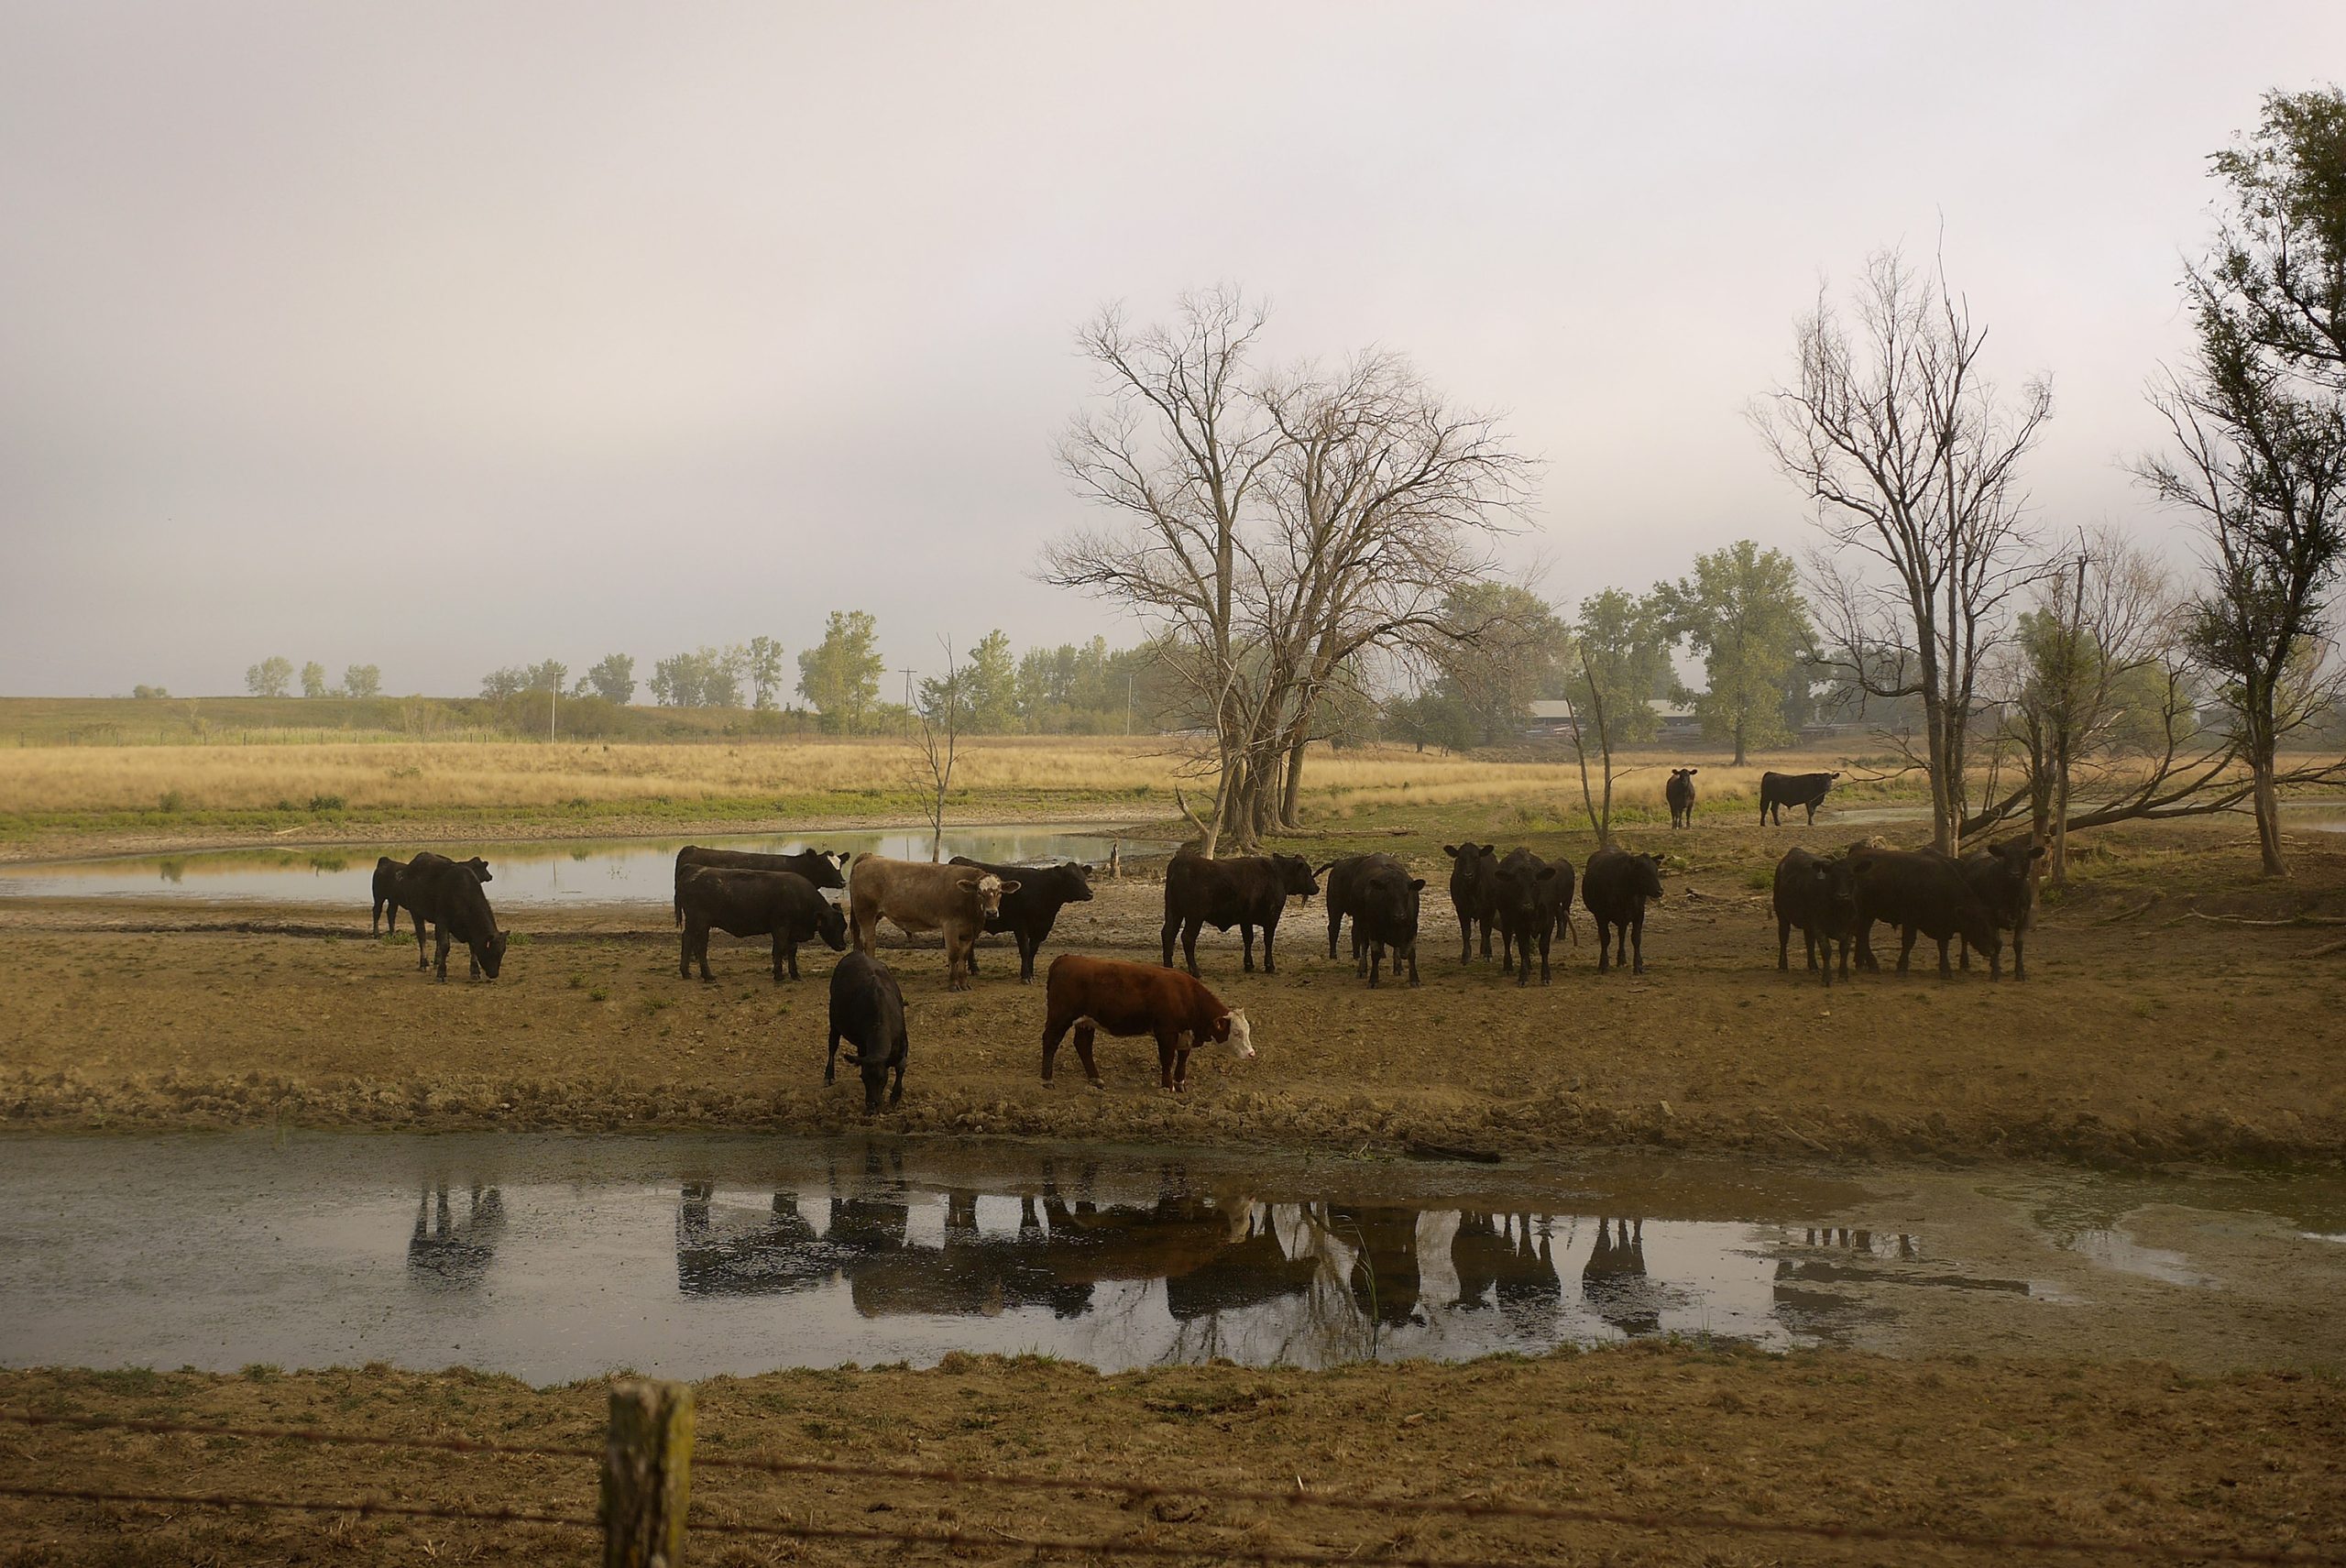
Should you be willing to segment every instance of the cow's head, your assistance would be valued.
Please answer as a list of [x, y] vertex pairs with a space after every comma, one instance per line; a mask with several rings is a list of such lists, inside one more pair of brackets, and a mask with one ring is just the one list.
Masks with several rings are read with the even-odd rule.
[[474, 956], [487, 977], [493, 981], [499, 977], [502, 959], [508, 946], [508, 935], [500, 931], [474, 949]]
[[1835, 780], [1841, 776], [1841, 773], [1837, 771], [1828, 772], [1824, 775], [1828, 782]]
[[1670, 775], [1672, 780], [1689, 779], [1699, 772], [1699, 768], [1694, 767], [1673, 769]]
[[957, 879], [957, 885], [973, 895], [980, 916], [990, 917], [999, 915], [1001, 898], [1006, 894], [1015, 892], [1023, 884], [1017, 881], [1004, 881], [991, 872]]
[[1813, 861], [1813, 894], [1822, 911], [1828, 916], [1833, 930], [1849, 929], [1854, 924], [1856, 912], [1854, 861], [1847, 856], [1832, 856]]
[[816, 933], [831, 950], [843, 951], [847, 945], [847, 930], [845, 916], [841, 905], [826, 899], [817, 917]]
[[1234, 1009], [1215, 1019], [1211, 1031], [1213, 1041], [1228, 1047], [1233, 1056], [1243, 1060], [1253, 1060], [1256, 1054], [1251, 1041], [1251, 1027], [1244, 1009]]
[[475, 856], [461, 863], [472, 873], [477, 883], [486, 883], [493, 880], [488, 863], [482, 858]]
[[1274, 854], [1271, 858], [1275, 874], [1278, 879], [1283, 894], [1289, 896], [1299, 895], [1308, 899], [1319, 894], [1320, 886], [1309, 861], [1299, 855]]
[[1551, 866], [1534, 866], [1529, 859], [1512, 864], [1501, 863], [1494, 883], [1497, 910], [1504, 915], [1513, 915], [1526, 927], [1532, 925], [1549, 896], [1557, 868]]
[[1648, 898], [1658, 899], [1663, 896], [1661, 876], [1664, 857], [1657, 852], [1632, 854], [1629, 876], [1630, 891]]
[[1056, 868], [1057, 875], [1051, 879], [1058, 884], [1056, 889], [1064, 902], [1090, 902], [1095, 897], [1089, 881], [1090, 868], [1083, 863], [1071, 861]]

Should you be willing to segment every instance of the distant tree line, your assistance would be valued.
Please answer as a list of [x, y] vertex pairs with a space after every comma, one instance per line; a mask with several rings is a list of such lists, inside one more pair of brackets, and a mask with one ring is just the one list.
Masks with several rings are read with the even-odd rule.
[[[339, 685], [330, 685], [324, 666], [314, 660], [302, 664], [298, 673], [303, 697], [372, 697], [381, 695], [380, 667], [370, 663], [347, 665]], [[245, 678], [247, 693], [258, 696], [281, 697], [289, 695], [296, 676], [295, 665], [283, 656], [270, 656], [248, 667]], [[166, 695], [162, 687], [141, 687], [135, 690], [137, 696], [159, 696]]]

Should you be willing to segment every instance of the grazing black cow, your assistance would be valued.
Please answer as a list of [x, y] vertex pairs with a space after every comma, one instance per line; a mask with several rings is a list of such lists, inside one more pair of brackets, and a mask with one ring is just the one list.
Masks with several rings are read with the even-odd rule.
[[1786, 852], [1774, 872], [1773, 906], [1779, 927], [1779, 970], [1788, 970], [1789, 935], [1795, 927], [1803, 932], [1808, 969], [1821, 971], [1825, 987], [1831, 988], [1835, 946], [1837, 942], [1841, 977], [1849, 978], [1851, 948], [1856, 938], [1856, 905], [1852, 866], [1847, 856], [1817, 856], [1797, 847]]
[[839, 1047], [843, 1037], [853, 1047], [850, 1061], [860, 1069], [863, 1083], [867, 1116], [880, 1110], [882, 1087], [892, 1069], [895, 1078], [887, 1101], [892, 1106], [901, 1102], [909, 1046], [901, 991], [890, 969], [876, 958], [858, 950], [840, 959], [831, 973], [828, 1000], [828, 1043], [824, 1081], [827, 1087], [834, 1083]]
[[1789, 774], [1766, 772], [1762, 774], [1760, 798], [1761, 825], [1769, 825], [1772, 808], [1775, 825], [1781, 825], [1783, 807], [1806, 807], [1806, 821], [1813, 825], [1818, 806], [1823, 802], [1833, 782], [1840, 776], [1838, 772]]
[[850, 858], [846, 851], [807, 850], [781, 854], [686, 846], [677, 852], [674, 868], [676, 924], [683, 924], [684, 911], [681, 894], [686, 872], [695, 866], [787, 872], [802, 877], [817, 889], [845, 889], [843, 868]]
[[1642, 974], [1642, 930], [1647, 902], [1664, 895], [1659, 874], [1663, 858], [1658, 853], [1638, 853], [1614, 849], [1601, 849], [1591, 854], [1583, 877], [1583, 901], [1595, 921], [1599, 941], [1599, 973], [1607, 971], [1609, 938], [1617, 928], [1620, 934], [1620, 961], [1631, 961], [1633, 973]]
[[696, 866], [687, 869], [674, 894], [684, 919], [679, 966], [680, 978], [690, 978], [696, 959], [704, 982], [712, 980], [707, 959], [711, 930], [720, 930], [738, 938], [771, 936], [773, 981], [800, 979], [796, 955], [799, 943], [818, 938], [835, 952], [847, 947], [846, 916], [839, 905], [824, 898], [811, 883], [794, 872]]
[[[370, 916], [370, 935], [381, 931], [381, 916], [389, 909], [390, 933], [395, 936], [400, 905], [398, 900], [398, 879], [410, 864], [384, 855], [378, 858], [372, 880], [373, 908]], [[487, 861], [477, 856], [459, 863], [472, 869], [478, 881], [484, 883], [493, 880]]]
[[1672, 828], [1690, 828], [1696, 793], [1692, 779], [1700, 768], [1673, 769], [1665, 786], [1665, 798], [1670, 809]]
[[1869, 935], [1877, 920], [1900, 927], [1902, 939], [1897, 970], [1906, 973], [1918, 934], [1930, 936], [1938, 945], [1940, 978], [1949, 979], [1948, 942], [1959, 936], [1990, 956], [1991, 978], [2001, 978], [2001, 944], [1989, 906], [1971, 887], [1957, 860], [1933, 850], [1905, 850], [1869, 849], [1852, 852], [1858, 962], [1869, 970], [1880, 971]]
[[1410, 987], [1420, 984], [1416, 950], [1424, 880], [1411, 878], [1400, 861], [1386, 854], [1366, 854], [1342, 859], [1325, 867], [1331, 959], [1336, 957], [1336, 941], [1343, 917], [1349, 915], [1353, 922], [1353, 945], [1356, 973], [1366, 977], [1372, 989], [1377, 987], [1387, 949], [1390, 948], [1397, 975], [1406, 962]]
[[1196, 977], [1195, 941], [1204, 924], [1225, 932], [1234, 925], [1241, 928], [1245, 971], [1254, 971], [1254, 934], [1258, 926], [1263, 933], [1264, 973], [1276, 973], [1273, 947], [1276, 930], [1288, 896], [1312, 897], [1320, 889], [1308, 860], [1287, 854], [1213, 860], [1187, 848], [1174, 856], [1167, 872], [1164, 922], [1161, 932], [1163, 966], [1171, 969], [1177, 933], [1181, 939], [1188, 972]]
[[[1496, 876], [1496, 916], [1502, 938], [1502, 968], [1516, 967], [1518, 986], [1528, 984], [1532, 949], [1536, 941], [1542, 985], [1550, 983], [1551, 942], [1560, 914], [1557, 897], [1559, 869], [1524, 848], [1517, 848], [1499, 861]], [[1564, 898], [1569, 899], [1572, 873], [1568, 867], [1561, 870]]]
[[1492, 933], [1496, 918], [1496, 880], [1498, 860], [1496, 845], [1466, 843], [1443, 846], [1443, 852], [1453, 860], [1453, 867], [1450, 882], [1450, 894], [1462, 931], [1462, 964], [1471, 961], [1473, 932], [1478, 925], [1481, 932], [1481, 956], [1487, 960], [1492, 957]]
[[[499, 928], [475, 868], [428, 851], [417, 855], [397, 880], [397, 900], [416, 919], [420, 968], [436, 968], [438, 981], [445, 983], [452, 938], [467, 946], [471, 978], [497, 980], [509, 939]], [[425, 922], [435, 929], [435, 958], [428, 962], [423, 957]]]
[[[1958, 863], [1967, 881], [1987, 906], [1991, 922], [1999, 930], [2011, 932], [2013, 980], [2025, 980], [2023, 950], [2025, 933], [2032, 925], [2036, 892], [2035, 862], [2046, 854], [2045, 847], [2024, 838], [1979, 849], [1962, 856]], [[1969, 969], [1970, 946], [1967, 938], [1962, 947], [1962, 967]]]
[[[995, 865], [956, 855], [948, 863], [974, 868], [995, 874], [1008, 889], [1001, 898], [998, 912], [985, 917], [984, 931], [997, 935], [1006, 930], [1013, 934], [1019, 953], [1021, 982], [1031, 983], [1039, 946], [1049, 935], [1065, 903], [1091, 901], [1094, 895], [1088, 879], [1089, 867], [1071, 861], [1047, 867]], [[970, 971], [976, 970], [974, 946], [967, 961]]]

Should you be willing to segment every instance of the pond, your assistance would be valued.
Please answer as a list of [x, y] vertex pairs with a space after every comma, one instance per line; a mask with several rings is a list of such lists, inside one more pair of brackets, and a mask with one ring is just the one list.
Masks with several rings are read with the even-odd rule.
[[1051, 1354], [1109, 1368], [1209, 1359], [1316, 1365], [1361, 1358], [1456, 1358], [1667, 1334], [1717, 1336], [1770, 1348], [1843, 1343], [1893, 1352], [2056, 1346], [2065, 1332], [2148, 1356], [2254, 1358], [2294, 1336], [2308, 1357], [2341, 1343], [2346, 1195], [2337, 1178], [2137, 1182], [2072, 1174], [1810, 1173], [1662, 1159], [1546, 1172], [1154, 1149], [1048, 1152], [1024, 1145], [683, 1136], [256, 1134], [25, 1136], [0, 1141], [0, 1362], [16, 1365], [466, 1365], [549, 1383], [625, 1367], [683, 1378], [800, 1365], [932, 1362], [950, 1351]]
[[[674, 854], [687, 843], [776, 853], [815, 848], [928, 860], [933, 836], [925, 830], [861, 830], [797, 835], [759, 835], [613, 840], [552, 840], [423, 846], [390, 842], [376, 848], [238, 850], [49, 862], [0, 869], [0, 897], [132, 897], [211, 904], [258, 903], [367, 907], [378, 853], [405, 859], [426, 846], [458, 859], [477, 853], [490, 861], [494, 881], [488, 892], [497, 906], [669, 902], [673, 894]], [[1011, 864], [1066, 860], [1103, 862], [1116, 839], [1113, 828], [1044, 825], [948, 827], [943, 853]], [[1126, 839], [1125, 852], [1161, 847]]]

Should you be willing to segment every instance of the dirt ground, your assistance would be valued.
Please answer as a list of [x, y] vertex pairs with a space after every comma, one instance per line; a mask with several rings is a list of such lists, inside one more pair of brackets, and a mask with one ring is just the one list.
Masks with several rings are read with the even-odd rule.
[[[1777, 971], [1766, 870], [1788, 842], [1847, 842], [1850, 828], [1813, 829], [1643, 830], [1630, 839], [1672, 851], [1667, 897], [1649, 920], [1646, 975], [1596, 974], [1590, 934], [1557, 952], [1552, 984], [1519, 989], [1485, 962], [1461, 966], [1435, 840], [1390, 825], [1310, 845], [1316, 861], [1371, 843], [1406, 853], [1430, 879], [1420, 988], [1368, 989], [1327, 953], [1321, 906], [1289, 905], [1277, 975], [1242, 974], [1235, 933], [1200, 943], [1206, 981], [1253, 1018], [1256, 1061], [1200, 1056], [1187, 1097], [1160, 1094], [1147, 1042], [1102, 1042], [1103, 1091], [1086, 1088], [1069, 1052], [1055, 1087], [1037, 1079], [1043, 990], [1016, 983], [1013, 950], [989, 944], [976, 990], [949, 994], [936, 945], [892, 949], [910, 1003], [913, 1058], [903, 1107], [881, 1119], [893, 1131], [1377, 1149], [1426, 1146], [1521, 1156], [1603, 1143], [1857, 1157], [2030, 1157], [2132, 1164], [2174, 1159], [2334, 1161], [2346, 1148], [2346, 1088], [2335, 1071], [2346, 961], [2333, 950], [2346, 910], [2346, 842], [2303, 844], [2293, 880], [2266, 885], [2230, 830], [2168, 828], [2100, 837], [2066, 896], [2043, 908], [2025, 984], [1886, 973], [1831, 988]], [[677, 978], [675, 931], [661, 906], [509, 913], [517, 935], [499, 982], [436, 984], [415, 971], [412, 943], [368, 940], [363, 914], [20, 902], [0, 907], [9, 986], [0, 995], [0, 1119], [14, 1127], [334, 1125], [606, 1129], [680, 1126], [826, 1132], [862, 1125], [859, 1091], [820, 1083], [828, 951], [806, 949], [803, 981], [772, 984], [762, 941], [716, 944], [716, 984]], [[1133, 879], [1067, 910], [1048, 948], [1155, 959], [1161, 884]], [[1556, 828], [1485, 835], [1576, 851]]]
[[[2322, 1376], [2264, 1372], [2199, 1381], [2150, 1363], [2094, 1365], [1810, 1354], [1771, 1356], [1701, 1344], [1650, 1344], [1532, 1360], [1354, 1366], [1321, 1374], [1214, 1366], [1102, 1376], [1060, 1362], [953, 1357], [936, 1369], [778, 1373], [697, 1386], [698, 1458], [770, 1457], [1402, 1498], [1446, 1497], [1624, 1511], [2195, 1546], [2346, 1548], [2346, 1386]], [[1193, 1549], [1198, 1562], [1244, 1550], [1606, 1563], [1977, 1563], [2011, 1560], [1996, 1550], [1513, 1519], [1464, 1519], [1082, 1491], [1016, 1492], [900, 1481], [778, 1476], [703, 1464], [694, 1474], [692, 1562], [1032, 1561], [1035, 1541], [1107, 1541]], [[605, 1418], [600, 1383], [536, 1392], [509, 1377], [369, 1368], [304, 1375], [0, 1372], [0, 1408], [596, 1448]], [[0, 1427], [11, 1485], [396, 1501], [593, 1516], [593, 1461], [327, 1448], [282, 1441]], [[594, 1532], [557, 1527], [0, 1499], [0, 1565], [596, 1561]], [[728, 1536], [723, 1525], [787, 1522], [845, 1530], [961, 1533], [959, 1548]]]

